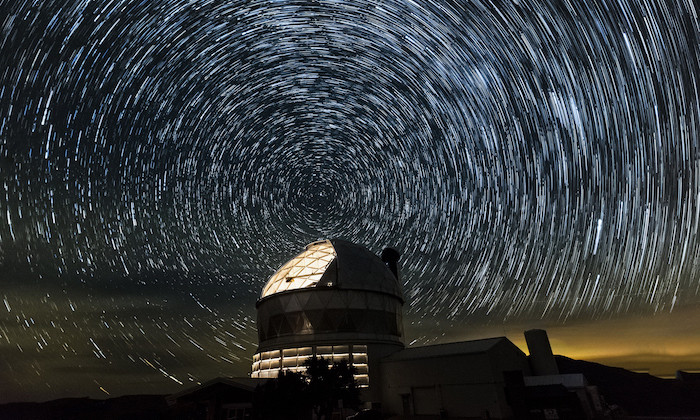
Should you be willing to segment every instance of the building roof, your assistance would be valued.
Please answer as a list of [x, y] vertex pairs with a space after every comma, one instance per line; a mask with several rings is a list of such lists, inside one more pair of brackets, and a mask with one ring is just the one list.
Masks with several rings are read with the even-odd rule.
[[500, 343], [505, 342], [511, 343], [506, 337], [491, 338], [476, 340], [441, 344], [424, 346], [410, 347], [394, 353], [381, 360], [390, 361], [409, 360], [450, 356], [456, 355], [485, 353], [490, 350]]
[[305, 250], [282, 266], [269, 280], [262, 290], [261, 298], [287, 291], [318, 287], [323, 288], [330, 287], [344, 289], [369, 290], [392, 294], [402, 300], [401, 287], [397, 278], [379, 257], [364, 247], [345, 241], [337, 239], [331, 239], [312, 243], [306, 246]]
[[177, 400], [183, 397], [190, 396], [217, 385], [222, 385], [250, 392], [254, 391], [256, 386], [265, 383], [269, 379], [262, 379], [246, 377], [217, 377], [206, 382], [181, 391], [166, 397], [168, 404], [172, 405]]

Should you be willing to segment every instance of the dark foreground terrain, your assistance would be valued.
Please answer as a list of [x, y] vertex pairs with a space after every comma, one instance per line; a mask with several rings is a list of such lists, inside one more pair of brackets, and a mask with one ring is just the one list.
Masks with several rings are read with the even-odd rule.
[[[662, 379], [648, 374], [636, 373], [620, 368], [611, 367], [595, 363], [571, 359], [561, 356], [555, 356], [561, 373], [583, 373], [589, 384], [598, 386], [600, 393], [609, 405], [618, 405], [628, 416], [673, 417], [700, 417], [700, 381], [682, 381], [670, 379]], [[164, 395], [136, 395], [102, 400], [79, 398], [62, 399], [41, 403], [13, 403], [0, 405], [0, 419], [5, 420], [115, 420], [119, 419], [138, 420], [170, 419], [177, 417], [169, 409]]]
[[7, 420], [119, 420], [144, 420], [167, 419], [168, 408], [164, 395], [135, 395], [103, 400], [97, 400], [86, 398], [69, 398], [50, 401], [42, 403], [13, 403], [0, 405], [0, 419]]

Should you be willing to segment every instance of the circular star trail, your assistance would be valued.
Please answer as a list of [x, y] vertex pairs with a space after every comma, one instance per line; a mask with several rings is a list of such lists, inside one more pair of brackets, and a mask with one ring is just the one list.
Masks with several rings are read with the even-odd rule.
[[153, 374], [174, 384], [201, 381], [205, 373], [244, 372], [255, 345], [253, 302], [270, 273], [313, 240], [338, 237], [365, 245], [376, 252], [389, 245], [402, 251], [402, 273], [409, 317], [500, 323], [524, 319], [569, 320], [664, 312], [699, 303], [700, 283], [700, 103], [698, 90], [700, 26], [694, 1], [535, 2], [461, 1], [59, 1], [0, 0], [0, 281], [8, 286], [0, 291], [0, 343], [10, 383], [24, 392], [40, 384], [53, 396], [63, 392], [50, 374], [78, 360], [92, 387], [108, 394], [130, 382], [107, 375], [128, 372], [138, 379]]

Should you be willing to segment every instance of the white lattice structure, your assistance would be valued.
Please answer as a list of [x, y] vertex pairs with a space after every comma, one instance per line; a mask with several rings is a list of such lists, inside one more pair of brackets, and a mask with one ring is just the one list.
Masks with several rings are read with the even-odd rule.
[[282, 266], [270, 279], [267, 283], [264, 289], [261, 297], [265, 297], [282, 291], [312, 287], [317, 284], [330, 264], [336, 257], [336, 253], [334, 248], [330, 241], [320, 241], [307, 245], [306, 250]]

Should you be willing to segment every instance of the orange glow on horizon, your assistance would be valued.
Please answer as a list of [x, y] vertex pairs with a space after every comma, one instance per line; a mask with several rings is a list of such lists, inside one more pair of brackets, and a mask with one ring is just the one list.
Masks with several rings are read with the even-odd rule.
[[676, 308], [673, 313], [662, 313], [652, 316], [634, 318], [630, 316], [622, 318], [571, 322], [567, 325], [544, 321], [540, 322], [515, 323], [499, 326], [487, 325], [466, 327], [467, 331], [448, 331], [438, 342], [469, 340], [499, 336], [506, 336], [525, 353], [529, 354], [523, 333], [527, 329], [541, 328], [547, 331], [554, 354], [627, 369], [634, 371], [641, 371], [662, 377], [674, 376], [677, 370], [695, 371], [700, 370], [700, 329], [693, 327], [700, 324], [700, 307]]

